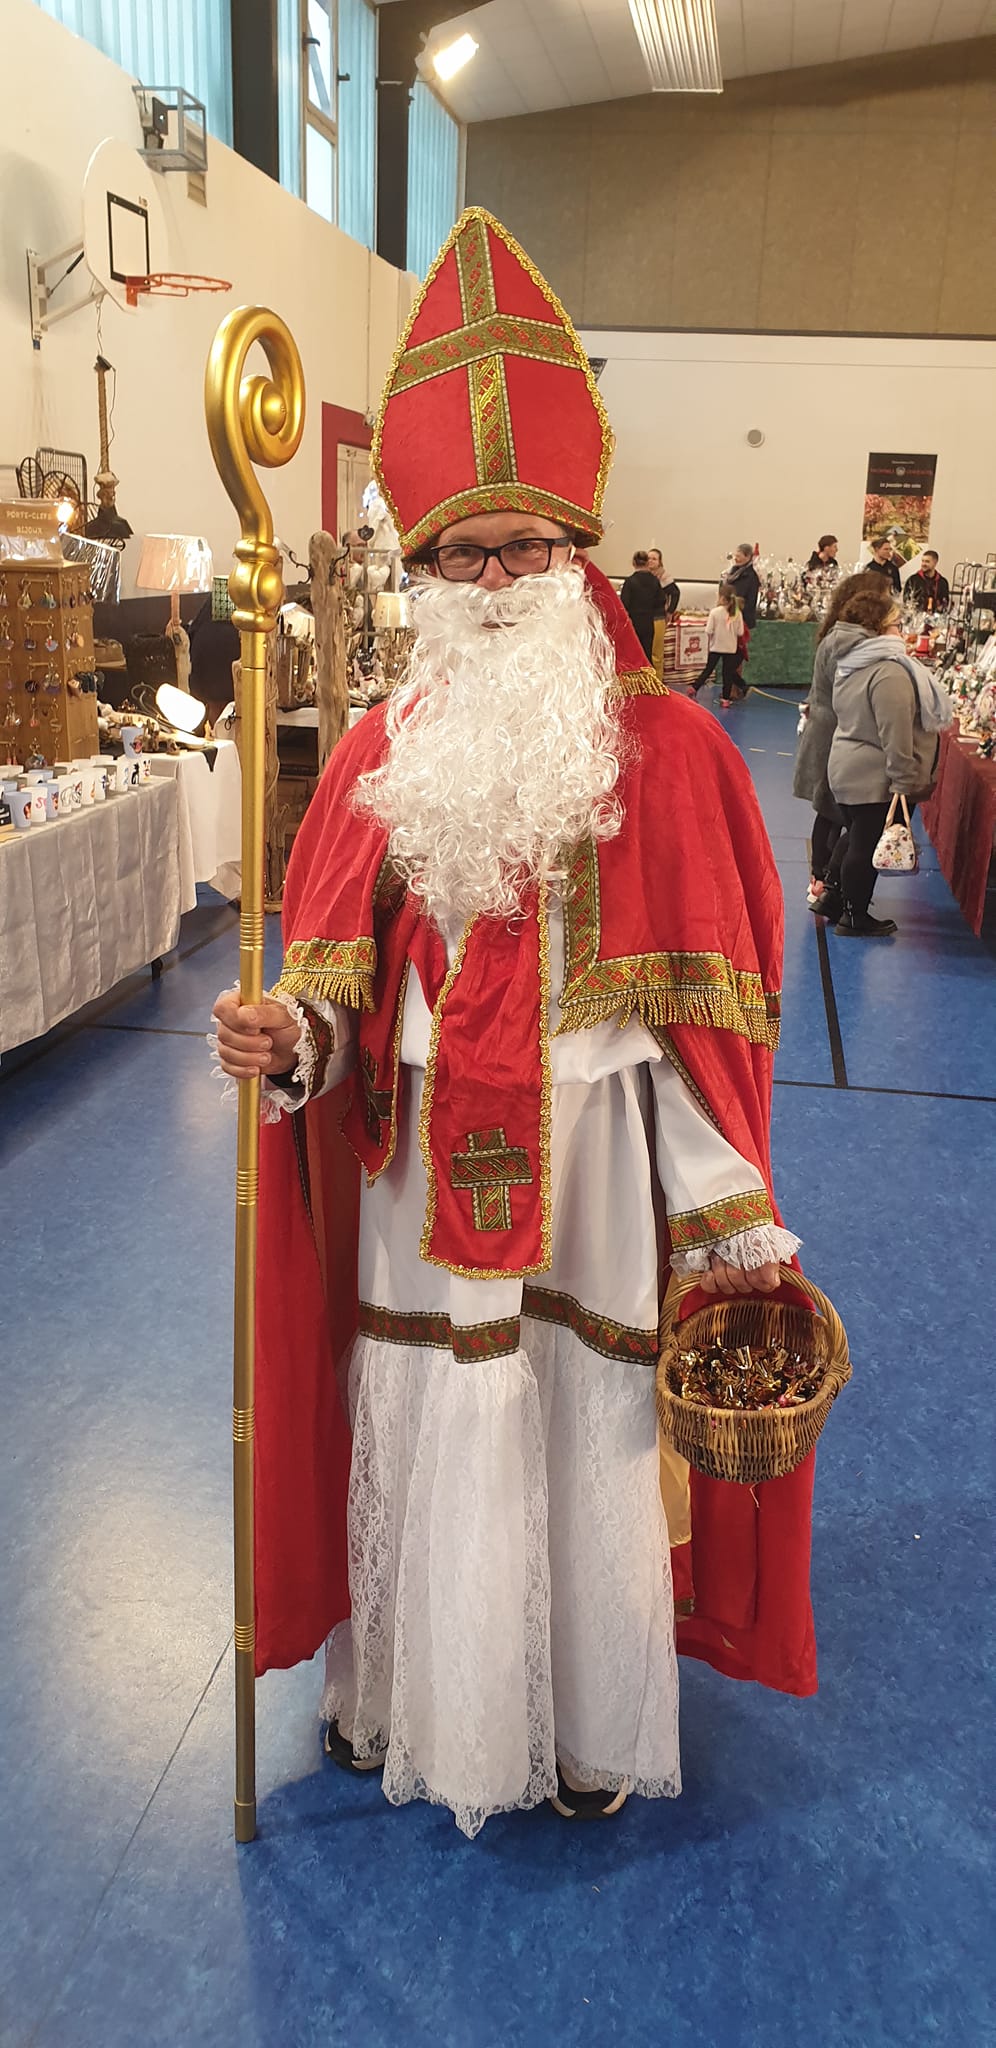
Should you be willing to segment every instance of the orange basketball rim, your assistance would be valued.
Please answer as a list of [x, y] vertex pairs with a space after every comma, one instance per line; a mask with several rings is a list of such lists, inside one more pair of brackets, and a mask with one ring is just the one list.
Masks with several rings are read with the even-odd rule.
[[208, 293], [226, 292], [232, 289], [231, 282], [211, 276], [176, 272], [153, 272], [148, 274], [129, 276], [125, 279], [126, 300], [129, 305], [135, 308], [141, 295], [156, 295], [184, 298], [194, 293]]

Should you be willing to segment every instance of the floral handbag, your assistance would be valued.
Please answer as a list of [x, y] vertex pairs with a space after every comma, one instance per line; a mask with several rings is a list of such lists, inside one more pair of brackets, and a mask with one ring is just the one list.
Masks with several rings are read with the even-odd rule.
[[[872, 865], [876, 871], [898, 873], [915, 873], [919, 866], [919, 852], [912, 833], [906, 795], [894, 795], [883, 830], [872, 857]], [[902, 822], [897, 820], [897, 808], [902, 805]]]

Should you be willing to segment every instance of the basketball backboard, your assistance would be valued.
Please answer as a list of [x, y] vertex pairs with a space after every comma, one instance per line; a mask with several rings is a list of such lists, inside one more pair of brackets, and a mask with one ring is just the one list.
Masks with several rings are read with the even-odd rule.
[[112, 138], [99, 145], [88, 164], [83, 187], [83, 239], [85, 264], [99, 287], [123, 310], [131, 310], [126, 291], [126, 279], [168, 269], [168, 234], [155, 174], [136, 151]]
[[[79, 231], [75, 240], [49, 257], [27, 251], [33, 343], [38, 348], [43, 334], [52, 324], [106, 294], [124, 311], [135, 311], [135, 296], [127, 291], [127, 281], [169, 268], [169, 236], [155, 174], [137, 151], [112, 137], [99, 145], [91, 157], [84, 177]], [[81, 295], [76, 274], [81, 272], [84, 289]]]

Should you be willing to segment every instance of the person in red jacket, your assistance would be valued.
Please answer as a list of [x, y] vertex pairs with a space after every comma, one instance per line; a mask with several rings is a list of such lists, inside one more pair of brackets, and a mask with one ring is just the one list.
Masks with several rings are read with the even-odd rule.
[[258, 1011], [218, 998], [218, 1051], [229, 1076], [263, 1075], [257, 1312], [257, 1668], [294, 1663], [326, 1640], [325, 1748], [345, 1768], [381, 1771], [387, 1799], [438, 1801], [473, 1835], [490, 1814], [549, 1800], [568, 1819], [613, 1815], [630, 1793], [669, 1798], [680, 1790], [676, 1641], [730, 1674], [806, 1694], [816, 1686], [808, 1581], [812, 1456], [787, 1479], [748, 1489], [706, 1479], [668, 1455], [663, 1501], [654, 1391], [660, 1292], [672, 1271], [699, 1275], [704, 1293], [773, 1293], [798, 1241], [782, 1224], [772, 1196], [768, 1130], [781, 956], [781, 892], [747, 768], [722, 731], [656, 678], [606, 577], [576, 554], [597, 544], [612, 435], [585, 356], [567, 316], [506, 230], [476, 208], [459, 221], [416, 305], [390, 375], [373, 446], [378, 479], [416, 578], [411, 669], [398, 690], [340, 741], [297, 837], [286, 884], [283, 971]]

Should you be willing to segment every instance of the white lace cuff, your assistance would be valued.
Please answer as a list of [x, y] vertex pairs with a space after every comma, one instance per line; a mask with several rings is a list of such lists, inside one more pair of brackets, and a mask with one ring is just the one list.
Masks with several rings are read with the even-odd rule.
[[[282, 1112], [294, 1113], [307, 1100], [319, 1058], [318, 1047], [301, 1005], [294, 999], [281, 992], [271, 998], [281, 1002], [300, 1029], [295, 1048], [295, 1067], [290, 1083], [277, 1087], [263, 1076], [260, 1093], [260, 1122], [277, 1123]], [[207, 1035], [214, 1076], [223, 1082], [220, 1101], [237, 1105], [239, 1084], [232, 1077], [225, 1074], [220, 1062], [217, 1032]]]
[[709, 1245], [689, 1248], [672, 1253], [670, 1262], [673, 1270], [680, 1277], [707, 1271], [713, 1257], [747, 1271], [772, 1261], [788, 1263], [799, 1249], [802, 1241], [791, 1232], [772, 1224], [754, 1227]]

